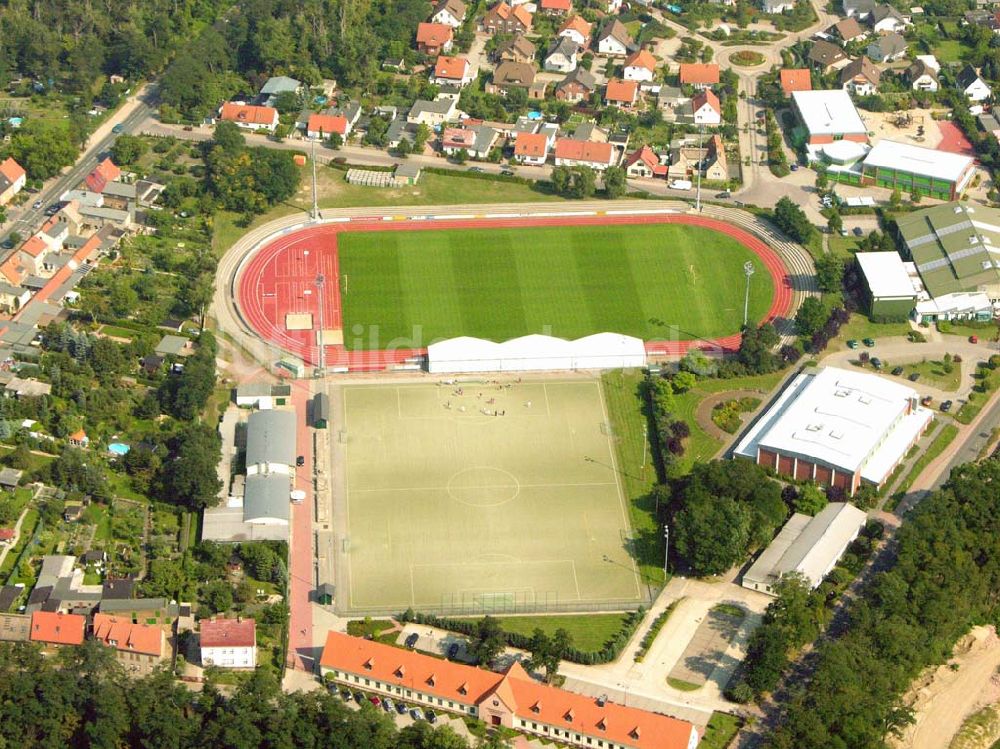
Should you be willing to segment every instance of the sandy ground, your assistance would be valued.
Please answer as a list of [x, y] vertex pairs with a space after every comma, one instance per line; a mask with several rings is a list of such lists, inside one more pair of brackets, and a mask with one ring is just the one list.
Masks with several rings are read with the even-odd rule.
[[915, 723], [906, 730], [901, 738], [890, 743], [899, 749], [940, 749], [947, 747], [967, 716], [987, 705], [1000, 701], [1000, 677], [996, 674], [1000, 664], [1000, 641], [993, 627], [981, 627], [975, 628], [958, 642], [951, 661], [921, 675], [903, 700], [915, 710]]
[[[879, 113], [864, 111], [862, 116], [870, 131], [874, 132], [876, 141], [884, 138], [915, 145], [931, 148], [935, 147], [942, 141], [942, 135], [937, 123], [931, 116], [931, 110], [923, 109], [908, 110], [912, 118], [908, 125], [900, 127], [895, 124], [896, 112], [889, 112]], [[921, 124], [924, 128], [923, 140], [918, 140], [917, 130]]]

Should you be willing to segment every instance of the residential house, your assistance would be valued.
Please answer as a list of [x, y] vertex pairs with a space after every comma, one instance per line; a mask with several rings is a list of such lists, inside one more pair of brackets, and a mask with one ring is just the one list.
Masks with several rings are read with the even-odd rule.
[[582, 48], [586, 48], [589, 41], [592, 29], [592, 25], [581, 16], [576, 15], [566, 20], [558, 30], [559, 36], [568, 38], [576, 42]]
[[436, 56], [443, 53], [447, 54], [451, 50], [453, 43], [453, 28], [447, 24], [423, 22], [417, 26], [416, 42], [418, 51], [430, 56]]
[[853, 17], [849, 17], [838, 22], [832, 28], [835, 34], [845, 43], [863, 39], [869, 33], [862, 27], [857, 18]]
[[75, 447], [82, 448], [87, 448], [89, 445], [89, 438], [85, 431], [81, 428], [67, 437], [68, 444]]
[[464, 127], [460, 128], [448, 127], [443, 129], [441, 137], [442, 151], [449, 155], [454, 155], [464, 150], [468, 156], [475, 158], [487, 158], [491, 150], [499, 137], [499, 132], [493, 128], [485, 125], [480, 125], [476, 127]]
[[495, 57], [501, 62], [506, 61], [527, 64], [533, 64], [535, 59], [536, 51], [536, 46], [525, 36], [520, 34], [510, 38], [498, 46], [495, 52]]
[[599, 171], [603, 171], [609, 167], [615, 165], [617, 160], [614, 147], [609, 143], [599, 143], [568, 138], [558, 138], [555, 143], [554, 155], [556, 166], [587, 166]]
[[780, 84], [783, 92], [786, 96], [790, 96], [794, 91], [808, 91], [812, 89], [811, 82], [811, 72], [807, 69], [782, 69], [780, 72]]
[[254, 619], [236, 619], [214, 618], [201, 621], [200, 643], [201, 663], [206, 666], [210, 665], [226, 668], [244, 668], [251, 669], [256, 667], [256, 624]]
[[611, 140], [609, 132], [593, 122], [587, 121], [577, 126], [570, 137], [575, 140], [586, 141], [600, 143], [609, 143]]
[[441, 0], [434, 7], [431, 18], [432, 23], [444, 25], [457, 29], [462, 25], [467, 11], [466, 4], [461, 0]]
[[261, 89], [258, 101], [266, 106], [273, 107], [276, 102], [279, 95], [283, 93], [287, 93], [298, 94], [301, 90], [302, 84], [299, 80], [286, 76], [269, 77]]
[[520, 88], [527, 90], [530, 98], [544, 98], [532, 93], [537, 91], [535, 84], [535, 69], [530, 64], [509, 62], [503, 62], [495, 69], [492, 79], [485, 87], [487, 93], [505, 96], [511, 89]]
[[115, 657], [127, 673], [140, 677], [149, 675], [164, 660], [166, 640], [164, 630], [157, 626], [133, 623], [130, 619], [118, 617], [103, 613], [96, 613], [93, 618], [93, 637], [104, 645], [115, 649]]
[[457, 100], [449, 98], [445, 98], [434, 101], [417, 100], [411, 108], [406, 118], [406, 123], [417, 125], [423, 124], [433, 128], [458, 119]]
[[[979, 114], [977, 120], [980, 128], [985, 132], [990, 134], [995, 138], [1000, 138], [1000, 123], [994, 115], [989, 113]], [[2, 476], [0, 476], [0, 484], [2, 484]]]
[[6, 205], [9, 201], [23, 189], [26, 183], [26, 171], [11, 156], [0, 162], [0, 206]]
[[932, 92], [936, 92], [939, 88], [940, 84], [937, 70], [930, 66], [926, 61], [918, 59], [906, 69], [906, 78], [909, 82], [913, 90]]
[[582, 67], [577, 67], [555, 86], [555, 96], [557, 100], [576, 103], [588, 98], [596, 89], [596, 79], [594, 75]]
[[87, 189], [95, 193], [102, 193], [108, 184], [119, 180], [121, 176], [121, 169], [109, 158], [105, 158], [88, 174], [84, 181]]
[[712, 63], [681, 63], [679, 73], [679, 80], [682, 85], [689, 85], [699, 90], [705, 89], [718, 84], [720, 80], [720, 74], [719, 65]]
[[336, 134], [342, 137], [346, 137], [350, 131], [350, 125], [345, 117], [316, 113], [312, 113], [308, 119], [306, 129], [307, 138], [323, 140], [329, 138], [331, 135]]
[[15, 286], [0, 279], [0, 309], [9, 314], [15, 313], [25, 304], [30, 300], [32, 294], [31, 290], [19, 286]]
[[877, 92], [882, 73], [866, 56], [862, 56], [849, 64], [840, 71], [840, 83], [842, 88], [850, 93], [860, 96], [868, 96]]
[[275, 108], [263, 106], [249, 105], [237, 102], [225, 102], [219, 110], [219, 120], [233, 122], [240, 128], [256, 132], [261, 131], [274, 132], [279, 122], [279, 114]]
[[512, 7], [505, 0], [501, 1], [488, 10], [481, 23], [482, 30], [491, 35], [501, 34], [525, 34], [531, 31], [532, 23], [532, 14], [522, 5]]
[[529, 676], [516, 660], [501, 674], [337, 632], [329, 631], [319, 662], [320, 677], [350, 689], [362, 689], [422, 707], [428, 706], [460, 716], [474, 716], [487, 725], [533, 735], [546, 744], [553, 740], [565, 745], [593, 749], [694, 749], [699, 740], [698, 730], [691, 723], [633, 707], [627, 707], [602, 697], [585, 696], [540, 683]]
[[72, 645], [82, 645], [84, 641], [86, 622], [86, 616], [37, 610], [31, 614], [31, 621], [30, 640], [45, 645], [59, 646]]
[[572, 4], [571, 0], [541, 0], [540, 7], [541, 12], [547, 15], [558, 16], [564, 16], [569, 14], [572, 10]]
[[784, 13], [787, 10], [792, 10], [795, 6], [795, 0], [761, 0], [761, 9], [766, 14], [776, 15]]
[[893, 6], [886, 4], [880, 4], [874, 8], [868, 18], [868, 21], [874, 33], [879, 34], [886, 34], [892, 32], [903, 32], [909, 24], [904, 18]]
[[552, 145], [552, 139], [544, 133], [534, 133], [522, 132], [517, 134], [514, 146], [514, 159], [522, 164], [540, 166], [545, 164]]
[[566, 37], [556, 37], [547, 53], [544, 63], [544, 70], [551, 72], [569, 73], [576, 69], [578, 62], [577, 58], [580, 48], [576, 42]]
[[655, 57], [647, 50], [643, 49], [633, 53], [627, 57], [624, 63], [624, 71], [623, 76], [625, 80], [630, 81], [649, 82], [653, 81], [657, 64]]
[[624, 57], [636, 49], [636, 45], [623, 24], [616, 18], [606, 22], [596, 37], [596, 49], [599, 54], [616, 57]]
[[719, 126], [722, 121], [722, 113], [720, 100], [711, 89], [705, 89], [694, 96], [691, 101], [692, 114], [694, 125]]
[[657, 106], [663, 113], [665, 121], [674, 122], [687, 116], [690, 112], [691, 97], [679, 87], [671, 86], [661, 86], [657, 96]]
[[624, 165], [628, 178], [643, 178], [666, 177], [668, 167], [662, 163], [656, 153], [648, 145], [644, 145], [627, 157]]
[[345, 118], [347, 122], [348, 128], [347, 132], [349, 133], [357, 126], [362, 114], [362, 106], [358, 100], [350, 100], [345, 104], [338, 104], [337, 106], [328, 108], [324, 113], [335, 116], [341, 116]]
[[717, 134], [703, 139], [696, 135], [684, 136], [671, 143], [670, 158], [667, 175], [668, 179], [681, 179], [685, 180], [697, 175], [699, 171], [704, 179], [716, 182], [726, 182], [729, 178], [728, 164], [721, 137]]
[[866, 20], [876, 6], [876, 0], [842, 0], [844, 15], [848, 17], [856, 17], [861, 20]]
[[3, 392], [5, 397], [13, 397], [17, 399], [26, 398], [35, 398], [50, 395], [52, 386], [48, 383], [42, 382], [33, 378], [29, 378], [23, 379], [14, 375], [4, 386]]
[[439, 85], [450, 85], [462, 88], [475, 78], [471, 66], [466, 58], [441, 55], [436, 60], [433, 74], [429, 82]]
[[606, 87], [604, 100], [606, 105], [613, 106], [623, 109], [629, 110], [633, 108], [638, 101], [639, 85], [637, 81], [629, 81], [613, 78], [608, 81]]
[[987, 99], [992, 95], [992, 91], [988, 84], [982, 79], [975, 68], [970, 65], [966, 65], [956, 77], [956, 85], [965, 95], [971, 102], [981, 102]]
[[807, 58], [810, 63], [824, 73], [833, 68], [839, 69], [849, 62], [849, 58], [842, 48], [830, 42], [823, 40], [817, 40], [812, 46]]
[[877, 38], [868, 46], [867, 51], [868, 56], [877, 61], [885, 63], [894, 61], [902, 58], [906, 55], [908, 47], [907, 43], [902, 35], [896, 32], [891, 32]]
[[39, 234], [32, 236], [22, 244], [18, 250], [19, 261], [21, 265], [28, 273], [36, 275], [40, 273], [45, 257], [49, 251], [49, 247]]

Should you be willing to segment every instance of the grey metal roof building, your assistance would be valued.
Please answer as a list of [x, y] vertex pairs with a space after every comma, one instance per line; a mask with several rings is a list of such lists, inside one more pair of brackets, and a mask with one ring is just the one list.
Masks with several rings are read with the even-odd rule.
[[279, 473], [266, 473], [247, 476], [243, 508], [243, 522], [266, 524], [287, 524], [290, 516], [290, 475]]
[[743, 576], [742, 587], [776, 596], [774, 587], [784, 575], [795, 573], [802, 575], [814, 589], [832, 569], [865, 524], [868, 515], [849, 503], [830, 503], [814, 517], [795, 512], [775, 538]]
[[262, 466], [270, 464], [291, 466], [295, 464], [296, 436], [296, 416], [293, 411], [277, 410], [268, 410], [252, 413], [247, 420], [247, 437], [246, 464], [249, 468], [253, 466]]

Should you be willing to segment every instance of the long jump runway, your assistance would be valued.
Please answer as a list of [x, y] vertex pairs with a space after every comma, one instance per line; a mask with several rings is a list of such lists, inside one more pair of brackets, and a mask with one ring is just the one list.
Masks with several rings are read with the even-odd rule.
[[[720, 232], [741, 243], [759, 257], [772, 279], [775, 292], [765, 322], [790, 314], [794, 296], [788, 272], [777, 253], [757, 237], [740, 228], [713, 218], [680, 214], [518, 218], [510, 219], [414, 220], [392, 221], [365, 219], [311, 226], [281, 235], [261, 247], [244, 265], [236, 281], [236, 304], [246, 323], [266, 342], [303, 360], [306, 365], [314, 366], [319, 363], [320, 303], [322, 307], [326, 367], [355, 371], [378, 370], [423, 356], [427, 349], [349, 350], [343, 345], [342, 313], [337, 237], [342, 232], [405, 231], [587, 225], [617, 225], [671, 223], [693, 225]], [[718, 339], [647, 341], [647, 354], [662, 356], [682, 355], [691, 347], [731, 351], [738, 348], [741, 336], [738, 332]], [[317, 277], [323, 276], [322, 286], [317, 285]]]

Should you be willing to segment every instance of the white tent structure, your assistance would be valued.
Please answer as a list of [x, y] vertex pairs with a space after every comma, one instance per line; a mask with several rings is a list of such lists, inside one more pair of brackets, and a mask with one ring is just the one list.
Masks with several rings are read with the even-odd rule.
[[499, 343], [472, 337], [460, 337], [433, 343], [428, 346], [428, 372], [436, 373], [504, 372], [623, 368], [643, 367], [646, 363], [645, 345], [641, 339], [614, 333], [599, 333], [571, 341], [560, 338], [538, 334], [528, 335]]

